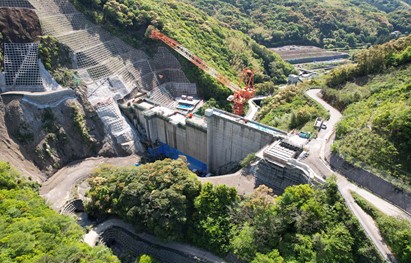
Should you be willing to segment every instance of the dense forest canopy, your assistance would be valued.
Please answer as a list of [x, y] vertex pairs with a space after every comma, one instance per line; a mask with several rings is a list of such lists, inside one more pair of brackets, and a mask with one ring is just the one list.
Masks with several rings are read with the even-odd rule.
[[257, 0], [253, 1], [243, 0], [185, 0], [232, 28], [239, 30], [247, 34], [261, 44], [271, 47], [293, 44], [322, 46], [328, 48], [340, 48], [362, 46], [366, 44], [375, 44], [384, 42], [390, 39], [390, 33], [397, 30], [404, 34], [411, 34], [411, 7], [409, 1], [391, 0], [344, 0], [340, 1], [326, 0], [285, 0], [279, 1]]
[[27, 182], [23, 179], [12, 169], [8, 163], [0, 162], [0, 262], [4, 263], [21, 262], [71, 262], [76, 263], [85, 262], [106, 263], [120, 261], [108, 251], [103, 245], [92, 248], [87, 244], [80, 241], [83, 237], [84, 231], [71, 217], [60, 215], [46, 205], [44, 200], [38, 194], [36, 184]]
[[282, 196], [274, 197], [271, 189], [261, 185], [252, 195], [239, 196], [234, 188], [230, 188], [224, 185], [215, 186], [209, 183], [201, 185], [196, 177], [188, 168], [184, 160], [165, 160], [137, 167], [123, 168], [104, 166], [97, 170], [90, 180], [91, 188], [89, 193], [90, 201], [86, 206], [87, 211], [94, 216], [116, 215], [128, 221], [138, 228], [154, 233], [165, 239], [179, 239], [210, 250], [224, 256], [231, 252], [246, 262], [381, 262], [378, 254], [361, 229], [357, 220], [351, 215], [338, 191], [335, 181], [331, 178], [323, 188], [314, 189], [307, 185], [300, 185], [287, 188]]

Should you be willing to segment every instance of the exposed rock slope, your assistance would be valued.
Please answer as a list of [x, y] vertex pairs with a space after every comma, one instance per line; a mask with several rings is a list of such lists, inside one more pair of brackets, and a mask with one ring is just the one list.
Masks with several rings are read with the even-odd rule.
[[0, 120], [6, 128], [6, 134], [0, 135], [0, 137], [8, 136], [14, 140], [25, 159], [30, 160], [41, 170], [48, 176], [64, 165], [72, 161], [92, 156], [98, 155], [111, 156], [115, 154], [114, 150], [111, 144], [111, 139], [105, 137], [104, 127], [94, 111], [88, 108], [86, 103], [78, 96], [70, 95], [66, 93], [61, 94], [27, 95], [3, 95], [3, 100], [4, 106], [3, 113], [4, 117]]

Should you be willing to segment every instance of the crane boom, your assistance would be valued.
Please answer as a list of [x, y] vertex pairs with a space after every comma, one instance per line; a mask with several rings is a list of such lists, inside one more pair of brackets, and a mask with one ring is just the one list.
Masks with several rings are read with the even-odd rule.
[[241, 90], [241, 88], [233, 83], [226, 77], [221, 74], [216, 70], [210, 66], [200, 58], [194, 54], [189, 51], [189, 50], [173, 39], [165, 35], [159, 31], [153, 28], [149, 36], [151, 39], [155, 39], [160, 40], [181, 55], [187, 59], [214, 78], [234, 92]]

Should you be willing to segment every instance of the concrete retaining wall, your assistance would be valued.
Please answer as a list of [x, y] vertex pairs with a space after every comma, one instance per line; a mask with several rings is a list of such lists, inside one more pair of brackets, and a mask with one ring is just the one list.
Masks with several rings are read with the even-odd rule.
[[399, 188], [379, 177], [371, 173], [360, 168], [354, 166], [346, 161], [337, 154], [332, 154], [330, 160], [330, 164], [332, 168], [338, 171], [338, 172], [357, 184], [362, 187], [385, 199], [399, 207], [408, 212], [411, 213], [411, 194], [403, 189]]
[[148, 120], [147, 121], [149, 129], [150, 140], [154, 142], [157, 140], [170, 146], [190, 156], [191, 156], [204, 163], [207, 163], [207, 135], [206, 131], [190, 126], [188, 123], [184, 125], [181, 124], [177, 125], [171, 123], [163, 118], [156, 117]]
[[239, 162], [245, 158], [249, 154], [258, 151], [267, 145], [271, 144], [276, 138], [271, 134], [248, 126], [230, 119], [222, 117], [213, 113], [212, 115], [207, 117], [207, 121], [208, 161], [207, 163], [209, 172], [211, 172], [217, 175], [228, 173], [239, 165]]
[[256, 177], [256, 186], [263, 184], [273, 189], [276, 195], [282, 194], [287, 187], [302, 184], [309, 184], [311, 181], [307, 175], [301, 170], [296, 167], [289, 165], [278, 165], [263, 159], [258, 163], [255, 175]]

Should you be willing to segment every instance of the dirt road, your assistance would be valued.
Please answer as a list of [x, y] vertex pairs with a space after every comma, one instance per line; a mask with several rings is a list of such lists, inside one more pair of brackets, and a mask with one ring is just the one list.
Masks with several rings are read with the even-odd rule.
[[52, 208], [58, 211], [62, 208], [67, 201], [73, 198], [72, 193], [74, 186], [89, 177], [94, 169], [98, 166], [104, 163], [111, 164], [117, 166], [130, 166], [137, 162], [140, 158], [135, 155], [124, 157], [108, 158], [100, 157], [90, 158], [83, 160], [74, 162], [69, 164], [57, 172], [44, 183], [43, 184], [40, 190], [40, 194]]

